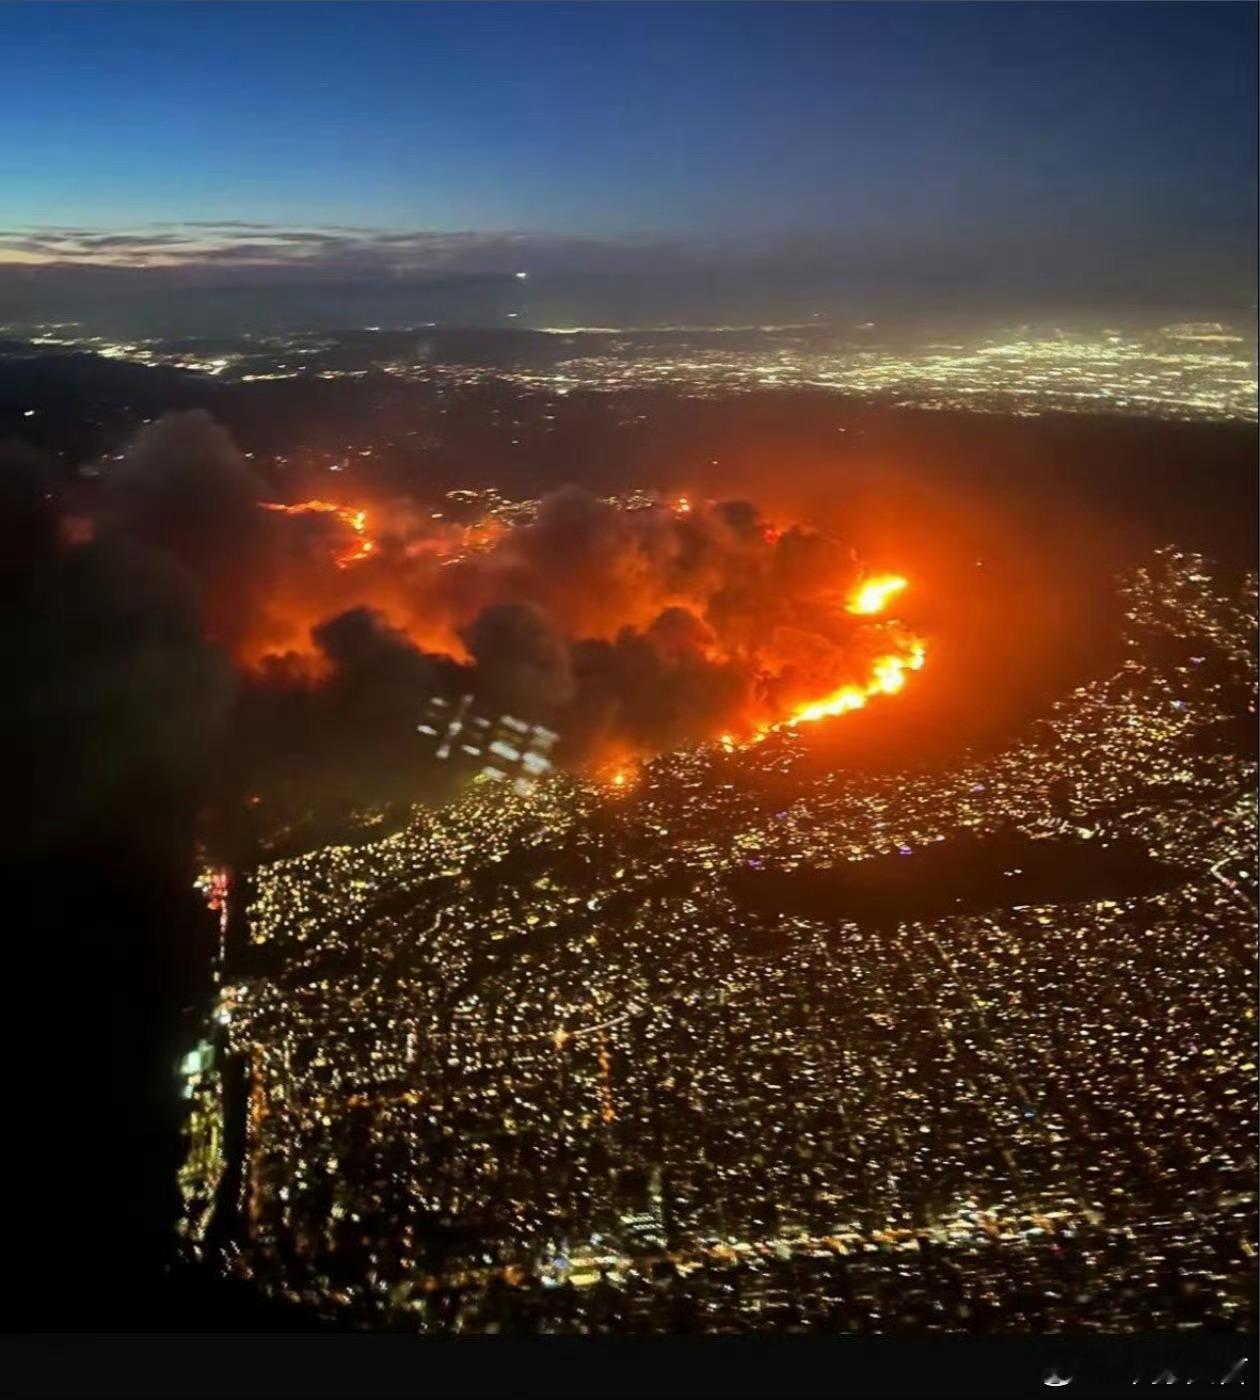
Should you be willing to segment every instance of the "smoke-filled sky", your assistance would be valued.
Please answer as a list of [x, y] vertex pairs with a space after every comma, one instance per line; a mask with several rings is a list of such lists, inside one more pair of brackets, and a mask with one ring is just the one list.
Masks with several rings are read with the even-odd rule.
[[[9, 730], [33, 736], [25, 749], [41, 808], [28, 822], [37, 841], [117, 803], [129, 783], [186, 778], [216, 766], [219, 799], [238, 809], [243, 793], [345, 812], [359, 803], [426, 795], [414, 734], [417, 711], [430, 695], [472, 693], [489, 713], [510, 712], [557, 726], [563, 762], [587, 769], [719, 736], [748, 737], [776, 723], [814, 721], [898, 692], [924, 659], [922, 646], [884, 603], [906, 583], [869, 577], [850, 548], [815, 529], [767, 520], [752, 502], [675, 499], [628, 511], [572, 486], [545, 496], [531, 518], [510, 527], [494, 519], [460, 525], [410, 499], [341, 505], [324, 501], [277, 503], [223, 428], [203, 412], [166, 415], [141, 430], [98, 481], [58, 487], [56, 470], [25, 449], [0, 447], [7, 506], [0, 617], [16, 681], [5, 701]], [[872, 583], [875, 602], [853, 604], [854, 589]]]
[[815, 530], [766, 520], [751, 501], [693, 502], [687, 497], [628, 512], [573, 486], [543, 497], [534, 519], [509, 528], [492, 519], [460, 526], [410, 500], [282, 503], [271, 500], [226, 432], [203, 413], [169, 415], [141, 431], [107, 481], [91, 533], [144, 545], [177, 562], [195, 587], [209, 640], [229, 651], [244, 668], [287, 686], [326, 685], [366, 656], [411, 654], [435, 664], [428, 689], [448, 688], [441, 675], [454, 664], [466, 667], [461, 686], [475, 690], [491, 706], [562, 724], [577, 758], [606, 741], [637, 752], [775, 720], [848, 684], [863, 683], [881, 657], [909, 655], [910, 638], [889, 618], [846, 611], [846, 601], [863, 574], [853, 551]]
[[0, 278], [57, 286], [75, 264], [100, 276], [226, 281], [530, 273], [546, 276], [660, 277], [693, 299], [712, 278], [821, 289], [845, 286], [1033, 300], [1109, 298], [1130, 303], [1248, 305], [1254, 296], [1256, 11], [1250, 4], [1196, 3], [994, 4], [7, 4], [0, 12], [7, 78], [0, 100]]

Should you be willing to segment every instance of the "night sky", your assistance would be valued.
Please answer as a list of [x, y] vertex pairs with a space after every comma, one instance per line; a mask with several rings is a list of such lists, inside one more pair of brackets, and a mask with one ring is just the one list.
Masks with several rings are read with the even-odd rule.
[[1117, 263], [1140, 269], [1136, 285], [1250, 302], [1256, 217], [1256, 12], [1251, 4], [1178, 3], [1002, 4], [6, 4], [0, 14], [7, 77], [0, 99], [0, 262], [223, 267], [291, 266], [331, 270], [506, 270], [527, 255], [530, 266], [612, 267], [713, 257], [792, 266], [844, 266], [886, 280], [978, 277], [993, 261], [1045, 284], [1104, 285]]

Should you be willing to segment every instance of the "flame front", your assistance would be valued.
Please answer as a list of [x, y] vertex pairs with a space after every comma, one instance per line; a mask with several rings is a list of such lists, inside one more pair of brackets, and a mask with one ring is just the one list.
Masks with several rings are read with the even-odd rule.
[[[837, 643], [834, 663], [811, 669], [809, 655], [795, 681], [792, 656], [765, 649], [766, 664], [753, 680], [752, 712], [725, 717], [739, 728], [720, 733], [717, 741], [727, 752], [765, 738], [769, 734], [863, 709], [875, 697], [897, 695], [905, 689], [908, 673], [924, 667], [925, 646], [898, 622], [881, 616], [910, 584], [901, 574], [883, 573], [864, 576], [846, 593], [823, 606], [872, 626], [857, 628], [860, 646], [871, 633], [881, 638], [863, 674], [852, 675], [852, 653]], [[398, 554], [404, 582], [393, 588], [385, 571], [371, 567], [345, 580], [345, 589], [325, 589], [320, 596], [344, 608], [369, 601], [417, 644], [466, 663], [454, 624], [417, 636], [414, 600], [406, 584], [416, 581], [419, 595], [432, 588], [432, 579], [415, 574], [429, 560], [434, 567], [467, 562], [471, 556], [505, 554], [519, 566], [517, 527], [489, 515], [470, 524], [406, 536]], [[318, 545], [325, 559], [343, 572], [381, 552], [369, 528], [369, 510], [318, 498], [293, 503], [261, 502], [263, 509], [290, 517], [329, 515], [338, 527]], [[639, 745], [621, 743], [614, 757], [603, 744], [593, 774], [608, 787], [628, 792], [636, 786], [634, 764], [645, 756]], [[679, 494], [661, 501], [668, 514], [711, 545], [715, 529], [709, 504]], [[759, 658], [740, 655], [739, 644], [713, 636], [696, 647], [705, 664], [759, 665]], [[644, 616], [672, 605], [702, 617], [706, 599], [659, 591], [652, 595]], [[780, 548], [783, 531], [765, 519], [757, 521], [758, 547], [771, 555]], [[824, 686], [846, 672], [850, 678], [833, 690], [810, 699], [808, 686]], [[848, 634], [853, 626], [831, 629], [832, 616], [818, 635]], [[270, 638], [256, 649], [259, 656], [271, 655], [276, 645]], [[725, 517], [715, 525], [718, 532], [728, 531]], [[673, 558], [668, 550], [656, 550], [660, 558]], [[254, 651], [244, 653], [249, 663], [256, 659]], [[621, 575], [612, 580], [625, 592]], [[656, 517], [642, 517], [653, 528]], [[825, 591], [810, 599], [814, 607]], [[796, 693], [783, 693], [790, 684]]]
[[[905, 687], [906, 672], [922, 669], [926, 658], [926, 649], [921, 640], [911, 638], [900, 651], [880, 656], [873, 662], [869, 677], [864, 684], [849, 684], [818, 700], [800, 706], [778, 727], [792, 727], [847, 713], [864, 707], [873, 696], [897, 694]], [[889, 599], [907, 587], [907, 579], [889, 574], [865, 580], [852, 594], [846, 608], [854, 614], [873, 615], [882, 612]]]
[[367, 534], [367, 513], [363, 509], [344, 506], [323, 500], [315, 499], [289, 505], [273, 502], [260, 502], [263, 509], [288, 515], [319, 514], [332, 514], [358, 537], [349, 548], [334, 553], [333, 559], [338, 568], [345, 568], [366, 558], [375, 551], [375, 543]]
[[873, 615], [882, 612], [890, 598], [907, 587], [907, 580], [903, 577], [892, 575], [874, 577], [863, 582], [849, 600], [848, 611], [862, 615]]

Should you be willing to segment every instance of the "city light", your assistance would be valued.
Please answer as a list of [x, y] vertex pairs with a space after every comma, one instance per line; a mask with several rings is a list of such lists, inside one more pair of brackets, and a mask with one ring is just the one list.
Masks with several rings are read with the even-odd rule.
[[[938, 1302], [929, 1327], [961, 1329], [978, 1306], [1042, 1326], [1168, 1324], [1180, 1305], [1142, 1261], [1169, 1254], [1210, 1276], [1221, 1317], [1241, 1315], [1254, 1158], [1247, 1147], [1254, 1075], [1254, 762], [1202, 741], [1255, 685], [1255, 580], [1234, 591], [1198, 556], [1167, 550], [1122, 583], [1129, 651], [1117, 670], [1079, 687], [1028, 738], [939, 771], [805, 774], [809, 739], [796, 724], [611, 768], [600, 782], [553, 775], [525, 794], [484, 784], [381, 841], [323, 849], [258, 869], [245, 919], [254, 974], [224, 977], [213, 1050], [188, 1059], [190, 1152], [183, 1173], [191, 1242], [204, 1242], [228, 1136], [219, 1073], [230, 1061], [246, 1075], [243, 1217], [233, 1226], [232, 1271], [281, 1297], [308, 1296], [351, 1319], [440, 1332], [451, 1322], [430, 1300], [449, 1295], [464, 1331], [493, 1330], [506, 1318], [529, 1315], [545, 1330], [588, 1330], [599, 1283], [614, 1283], [625, 1328], [668, 1331], [671, 1306], [685, 1296], [711, 1329], [764, 1325], [788, 1304], [820, 1328], [856, 1289], [876, 1327]], [[450, 1222], [473, 1239], [423, 1264], [415, 1247], [426, 1218]], [[932, 880], [897, 876], [880, 903], [843, 872], [908, 871], [934, 859]], [[872, 676], [881, 694], [924, 661], [918, 643]], [[956, 1262], [962, 1289], [941, 1292], [923, 1272], [933, 1250]], [[844, 893], [815, 908], [809, 882], [826, 877]], [[752, 803], [789, 773], [794, 795]], [[969, 864], [994, 851], [991, 874]], [[1052, 896], [1035, 883], [1053, 869]]]

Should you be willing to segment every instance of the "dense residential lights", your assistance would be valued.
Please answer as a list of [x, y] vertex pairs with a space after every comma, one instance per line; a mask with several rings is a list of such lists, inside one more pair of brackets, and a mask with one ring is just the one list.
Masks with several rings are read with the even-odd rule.
[[[376, 371], [407, 380], [463, 385], [498, 383], [561, 395], [581, 390], [609, 393], [667, 387], [701, 397], [806, 389], [921, 410], [961, 410], [1034, 416], [1065, 412], [1196, 420], [1256, 420], [1255, 344], [1231, 325], [1194, 322], [1151, 328], [988, 331], [945, 344], [929, 335], [882, 337], [878, 324], [739, 327], [636, 329], [553, 327], [519, 333], [543, 339], [550, 347], [537, 367], [490, 366], [445, 355], [435, 361], [425, 328], [373, 329], [369, 350], [355, 339], [296, 332], [263, 340], [245, 337], [231, 353], [198, 351], [185, 340], [112, 340], [74, 326], [0, 327], [38, 347], [92, 351], [108, 358], [175, 368], [248, 383], [290, 379], [359, 379]], [[691, 500], [680, 495], [674, 509], [686, 515]]]
[[[1237, 590], [1200, 557], [1167, 549], [1121, 583], [1129, 649], [1116, 672], [1077, 688], [1028, 739], [941, 771], [808, 774], [812, 726], [784, 725], [748, 745], [729, 736], [588, 782], [551, 774], [526, 793], [487, 784], [381, 841], [326, 848], [254, 872], [242, 947], [230, 956], [206, 1041], [185, 1060], [190, 1147], [183, 1173], [189, 1245], [205, 1249], [216, 1208], [232, 1239], [226, 1266], [280, 1297], [309, 1298], [356, 1321], [473, 1332], [524, 1323], [539, 1330], [671, 1330], [682, 1307], [713, 1331], [799, 1324], [964, 1329], [979, 1315], [1004, 1328], [1165, 1326], [1183, 1305], [1149, 1260], [1171, 1257], [1206, 1285], [1217, 1317], [1242, 1316], [1249, 1284], [1247, 1224], [1254, 1202], [1251, 1096], [1254, 1077], [1254, 761], [1211, 740], [1255, 690], [1255, 580]], [[238, 1212], [216, 1202], [233, 1115], [243, 1125]]]
[[[15, 1332], [310, 1333], [673, 1335], [847, 1336], [835, 1389], [870, 1341], [887, 1390], [925, 1332], [1037, 1353], [1023, 1383], [1087, 1388], [1149, 1332], [1165, 1367], [1132, 1383], [1244, 1384], [1257, 1295], [1257, 443], [1256, 5], [887, 4], [355, 3], [140, 5], [0, 6], [0, 648], [12, 786], [3, 841], [9, 952], [5, 1257]], [[709, 1342], [694, 1354], [718, 1394], [756, 1386], [741, 1343], [731, 1387]], [[645, 1351], [649, 1391], [697, 1389]], [[616, 1358], [585, 1390], [630, 1388]], [[1219, 1372], [1178, 1361], [1226, 1348]]]

